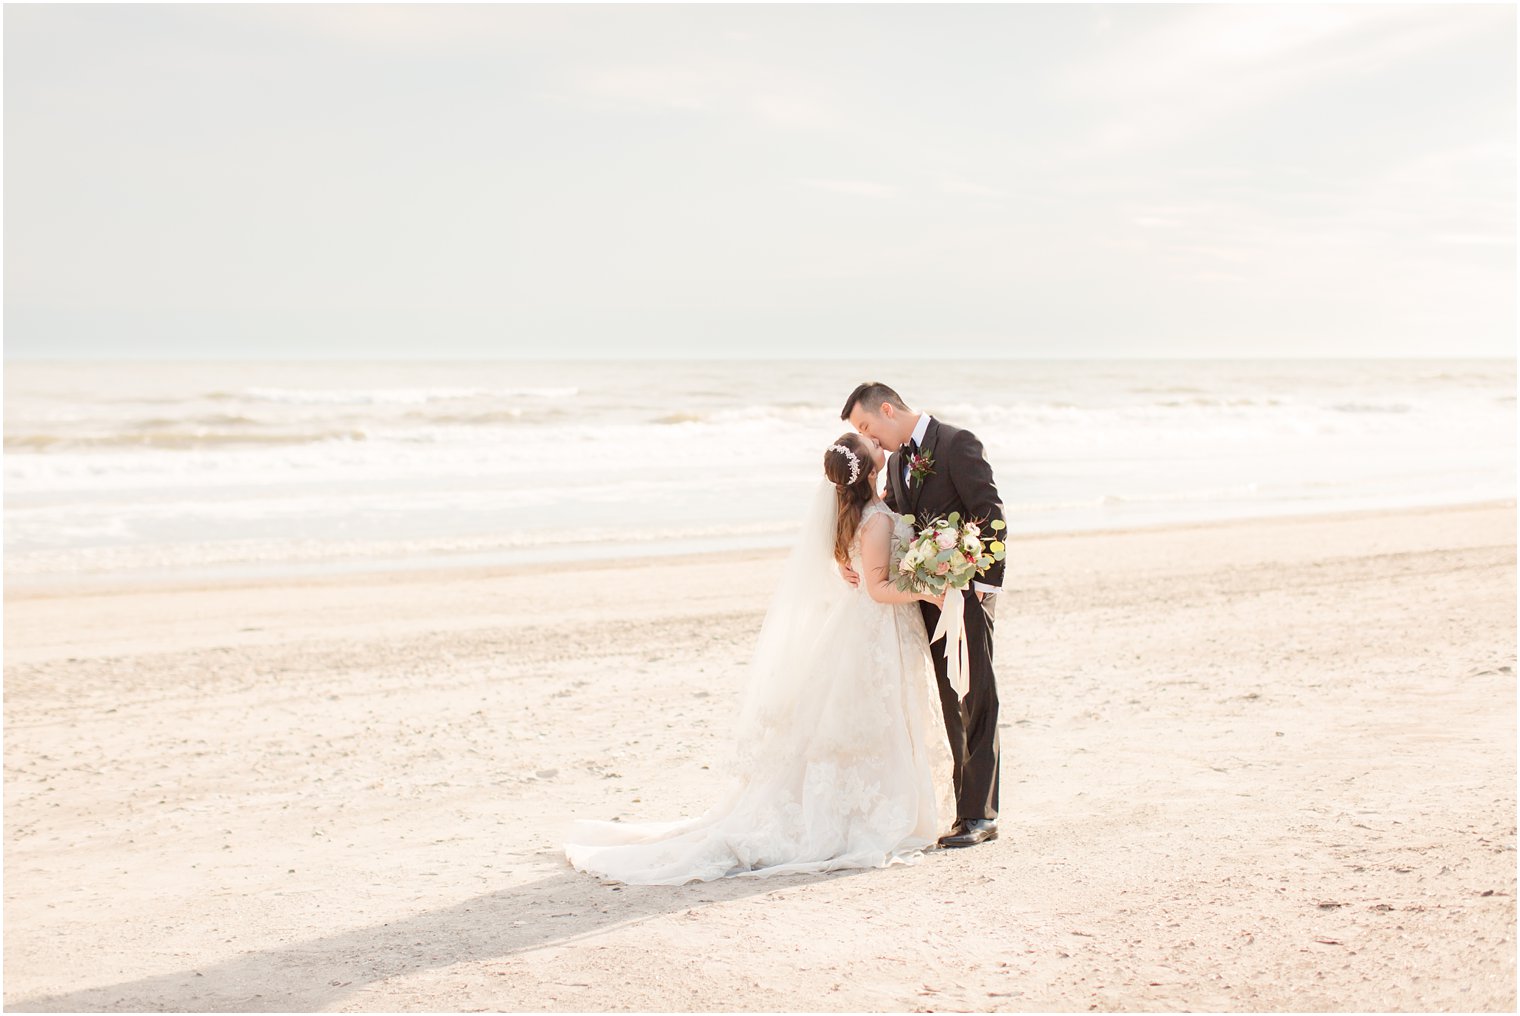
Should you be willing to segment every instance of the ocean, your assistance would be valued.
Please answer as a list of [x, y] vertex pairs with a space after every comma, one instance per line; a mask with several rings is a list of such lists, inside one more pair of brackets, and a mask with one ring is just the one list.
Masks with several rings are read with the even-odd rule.
[[819, 476], [824, 449], [848, 427], [838, 417], [844, 398], [859, 380], [886, 380], [913, 405], [975, 432], [985, 443], [1013, 535], [1514, 498], [1516, 485], [1515, 361], [883, 361], [247, 362], [7, 362], [4, 369], [4, 542], [6, 587], [253, 575], [293, 575], [347, 569], [538, 563], [551, 575], [557, 562], [670, 553], [715, 553], [788, 544]]

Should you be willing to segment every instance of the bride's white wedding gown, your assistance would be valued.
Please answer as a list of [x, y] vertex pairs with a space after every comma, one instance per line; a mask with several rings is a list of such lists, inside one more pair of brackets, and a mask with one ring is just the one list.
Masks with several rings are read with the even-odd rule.
[[[583, 871], [629, 884], [679, 884], [737, 875], [758, 876], [911, 863], [937, 838], [943, 816], [937, 789], [948, 781], [948, 753], [923, 620], [916, 603], [884, 604], [871, 599], [863, 584], [851, 588], [834, 575], [828, 599], [812, 611], [774, 606], [761, 633], [751, 686], [738, 722], [734, 781], [722, 798], [702, 816], [684, 821], [642, 824], [582, 820], [573, 824], [565, 849], [570, 864]], [[852, 568], [865, 575], [859, 542], [872, 517], [893, 513], [878, 501], [867, 504], [850, 551]], [[907, 534], [906, 524], [894, 517], [894, 539]], [[773, 623], [790, 609], [786, 625]]]

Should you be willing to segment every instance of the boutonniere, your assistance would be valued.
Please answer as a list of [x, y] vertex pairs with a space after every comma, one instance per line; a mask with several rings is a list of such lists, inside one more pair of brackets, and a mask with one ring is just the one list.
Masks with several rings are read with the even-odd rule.
[[927, 477], [934, 474], [934, 463], [932, 457], [926, 453], [919, 452], [912, 455], [909, 461], [909, 469], [911, 478], [920, 483]]

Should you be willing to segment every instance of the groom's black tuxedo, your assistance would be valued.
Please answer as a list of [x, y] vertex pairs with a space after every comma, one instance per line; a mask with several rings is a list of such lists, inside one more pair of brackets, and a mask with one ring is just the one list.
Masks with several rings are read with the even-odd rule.
[[[958, 818], [995, 819], [998, 812], [999, 778], [998, 695], [992, 663], [993, 616], [996, 593], [980, 602], [968, 588], [964, 616], [970, 668], [967, 696], [960, 701], [949, 684], [943, 639], [931, 648], [953, 760]], [[973, 434], [930, 417], [919, 454], [931, 460], [931, 472], [920, 481], [905, 476], [906, 456], [901, 450], [888, 456], [889, 484], [883, 500], [895, 512], [914, 515], [919, 525], [956, 511], [962, 518], [980, 522], [985, 539], [994, 538], [989, 522], [1003, 519], [1003, 508], [982, 445]], [[1003, 582], [1004, 562], [996, 562], [977, 581], [1000, 588]], [[932, 634], [939, 621], [940, 609], [929, 603], [919, 603], [928, 631]]]

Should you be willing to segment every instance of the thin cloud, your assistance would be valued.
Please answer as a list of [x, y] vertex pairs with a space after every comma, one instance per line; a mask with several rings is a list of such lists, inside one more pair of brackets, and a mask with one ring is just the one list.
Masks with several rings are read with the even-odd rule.
[[804, 186], [814, 189], [871, 198], [884, 198], [893, 196], [899, 192], [897, 187], [870, 181], [850, 180], [831, 180], [807, 179], [799, 182]]
[[595, 101], [628, 106], [680, 110], [703, 110], [711, 108], [719, 95], [730, 86], [711, 72], [682, 67], [652, 65], [598, 68], [581, 74], [575, 82], [578, 93]]
[[1516, 243], [1515, 235], [1510, 234], [1443, 234], [1433, 237], [1436, 243], [1460, 246], [1500, 246], [1513, 247]]
[[776, 127], [814, 130], [834, 126], [839, 119], [828, 104], [829, 86], [776, 67], [749, 61], [717, 60], [692, 63], [615, 64], [583, 68], [572, 73], [567, 85], [554, 91], [577, 95], [595, 107], [637, 110], [706, 111], [747, 116]]
[[946, 178], [940, 182], [940, 188], [944, 193], [981, 197], [1001, 198], [1006, 196], [1007, 192], [1001, 189], [970, 182], [959, 178]]
[[1094, 129], [1072, 155], [1088, 158], [1142, 148], [1154, 149], [1233, 114], [1264, 105], [1340, 74], [1365, 74], [1461, 39], [1506, 27], [1510, 12], [1501, 6], [1466, 11], [1467, 17], [1452, 17], [1449, 10], [1424, 7], [1354, 7], [1311, 5], [1255, 6], [1193, 8], [1158, 27], [1095, 51], [1088, 59], [1074, 63], [1055, 78], [1063, 92], [1113, 109], [1114, 115]]

